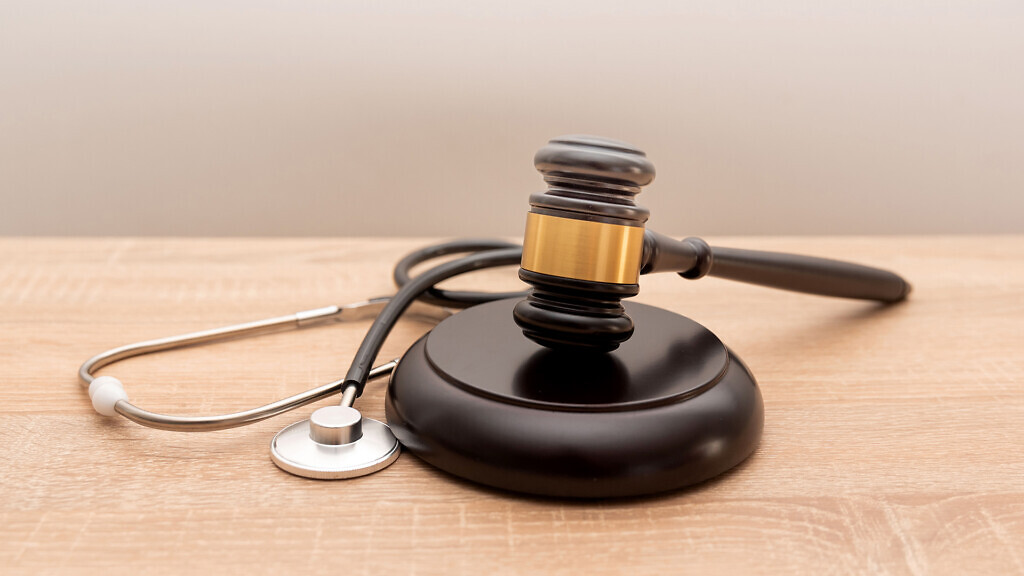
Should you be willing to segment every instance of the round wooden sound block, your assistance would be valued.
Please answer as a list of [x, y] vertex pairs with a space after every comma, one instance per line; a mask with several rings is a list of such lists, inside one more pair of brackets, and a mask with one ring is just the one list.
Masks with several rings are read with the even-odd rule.
[[573, 353], [549, 350], [526, 338], [511, 317], [517, 298], [473, 306], [445, 320], [409, 348], [391, 378], [386, 405], [387, 420], [398, 439], [409, 451], [438, 468], [473, 481], [508, 490], [560, 497], [614, 497], [647, 494], [678, 488], [717, 476], [741, 462], [755, 450], [763, 428], [763, 403], [751, 372], [714, 334], [692, 320], [666, 310], [635, 303], [624, 303], [635, 324], [635, 334], [612, 353]]

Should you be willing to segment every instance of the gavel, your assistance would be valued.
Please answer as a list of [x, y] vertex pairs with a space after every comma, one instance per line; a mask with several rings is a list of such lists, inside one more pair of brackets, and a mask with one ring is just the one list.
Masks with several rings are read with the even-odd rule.
[[635, 203], [635, 198], [655, 177], [655, 168], [644, 152], [625, 142], [590, 136], [573, 135], [555, 138], [537, 152], [533, 163], [548, 185], [548, 190], [530, 196], [519, 277], [534, 289], [513, 308], [514, 319], [529, 339], [553, 349], [606, 352], [614, 350], [632, 335], [635, 326], [620, 302], [639, 293], [639, 275], [654, 272], [675, 272], [687, 279], [698, 279], [707, 275], [804, 293], [894, 303], [906, 298], [912, 286], [895, 273], [862, 265], [808, 256], [710, 246], [700, 238], [678, 240], [644, 228], [651, 212]]

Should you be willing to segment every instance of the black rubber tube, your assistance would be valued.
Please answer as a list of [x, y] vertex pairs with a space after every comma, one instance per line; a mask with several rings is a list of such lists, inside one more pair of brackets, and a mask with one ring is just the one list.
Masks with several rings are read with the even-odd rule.
[[[361, 394], [373, 363], [384, 341], [406, 308], [436, 284], [455, 276], [477, 270], [494, 267], [519, 264], [521, 259], [521, 247], [513, 245], [502, 249], [483, 251], [436, 266], [413, 278], [407, 280], [373, 322], [354, 357], [346, 376], [344, 388], [355, 386], [357, 390], [357, 396]], [[501, 293], [479, 293], [472, 293], [489, 301], [509, 297]]]
[[[910, 290], [910, 284], [892, 272], [846, 262], [797, 255], [726, 248], [709, 249], [705, 242], [694, 239], [678, 242], [660, 235], [645, 238], [645, 273], [681, 267], [698, 266], [699, 274], [676, 270], [686, 277], [698, 278], [704, 274], [783, 289], [830, 296], [894, 302], [905, 299]], [[353, 359], [345, 380], [346, 386], [355, 386], [360, 394], [381, 346], [405, 309], [415, 300], [450, 308], [463, 308], [505, 298], [526, 298], [527, 291], [495, 293], [436, 289], [435, 285], [454, 276], [486, 268], [519, 264], [522, 256], [522, 246], [498, 240], [470, 239], [432, 245], [410, 253], [395, 266], [393, 276], [399, 290], [374, 321]], [[475, 253], [434, 267], [414, 278], [409, 273], [413, 267], [434, 258], [467, 252]], [[686, 249], [674, 257], [673, 242]], [[656, 244], [663, 244], [660, 250], [654, 250]]]
[[[394, 269], [393, 277], [396, 284], [400, 289], [410, 282], [412, 268], [428, 260], [452, 254], [517, 248], [521, 254], [521, 245], [490, 239], [466, 239], [428, 246], [410, 253], [397, 263]], [[430, 287], [417, 299], [422, 302], [443, 307], [460, 309], [495, 300], [515, 297], [524, 298], [528, 295], [528, 291], [497, 293], [446, 290]]]

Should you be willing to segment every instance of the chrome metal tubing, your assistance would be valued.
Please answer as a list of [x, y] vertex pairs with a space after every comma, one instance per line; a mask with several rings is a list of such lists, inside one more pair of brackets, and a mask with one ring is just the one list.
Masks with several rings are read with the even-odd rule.
[[[331, 306], [303, 311], [290, 315], [271, 318], [168, 337], [138, 342], [108, 350], [89, 359], [79, 368], [79, 378], [86, 387], [95, 379], [94, 372], [121, 360], [168, 350], [199, 345], [279, 331], [303, 328], [328, 322], [346, 322], [374, 318], [389, 301], [391, 297], [381, 297], [342, 306]], [[358, 390], [351, 386], [346, 387], [342, 379], [257, 408], [230, 414], [210, 416], [177, 416], [155, 413], [142, 409], [126, 400], [119, 400], [113, 408], [120, 414], [139, 424], [158, 429], [180, 431], [211, 431], [238, 427], [263, 420], [341, 392], [343, 393], [342, 405], [352, 406]], [[408, 310], [408, 314], [438, 321], [449, 315], [450, 310], [418, 303]], [[397, 359], [375, 367], [369, 374], [370, 379], [389, 375], [397, 365]]]
[[[221, 430], [238, 427], [261, 421], [341, 392], [344, 386], [345, 379], [341, 379], [304, 392], [257, 408], [230, 414], [211, 416], [176, 416], [151, 412], [140, 408], [124, 400], [118, 401], [115, 406], [116, 411], [128, 419], [141, 425], [162, 430], [192, 432]], [[374, 368], [369, 375], [371, 379], [389, 375], [398, 364], [398, 360], [392, 360]], [[351, 406], [355, 398], [354, 387], [344, 389], [345, 395], [342, 405]]]
[[93, 372], [113, 363], [129, 358], [167, 350], [256, 335], [282, 330], [301, 328], [321, 323], [329, 320], [344, 321], [365, 319], [376, 314], [389, 300], [386, 296], [344, 306], [333, 306], [303, 311], [290, 315], [271, 318], [151, 340], [137, 342], [108, 350], [89, 359], [79, 368], [79, 378], [86, 386], [94, 380]]

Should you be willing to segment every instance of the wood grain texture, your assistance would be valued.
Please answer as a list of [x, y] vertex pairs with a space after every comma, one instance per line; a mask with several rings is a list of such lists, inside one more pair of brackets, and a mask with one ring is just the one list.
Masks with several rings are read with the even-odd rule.
[[[237, 430], [191, 434], [163, 432], [96, 416], [76, 378], [78, 364], [98, 352], [119, 344], [389, 293], [391, 264], [425, 240], [149, 240], [115, 239], [0, 240], [0, 572], [7, 574], [325, 573], [360, 574], [614, 574], [618, 573], [1001, 574], [1024, 572], [1024, 237], [896, 237], [888, 238], [709, 238], [717, 244], [851, 259], [900, 271], [916, 285], [910, 302], [893, 307], [785, 293], [710, 279], [690, 283], [672, 275], [645, 277], [638, 300], [680, 312], [705, 324], [743, 357], [759, 380], [766, 404], [765, 438], [753, 457], [734, 471], [701, 486], [653, 498], [581, 502], [526, 498], [471, 485], [434, 470], [408, 454], [378, 475], [345, 482], [310, 481], [284, 474], [270, 462], [267, 445], [275, 432], [313, 408]], [[341, 376], [368, 323], [322, 327], [129, 360], [105, 371], [122, 379], [132, 400], [151, 410], [213, 414], [263, 403]], [[458, 280], [457, 286], [507, 290], [518, 285], [511, 270], [493, 270]], [[394, 332], [382, 354], [394, 358], [430, 326], [410, 321]], [[383, 385], [376, 383], [357, 404], [368, 416], [383, 418]]]

